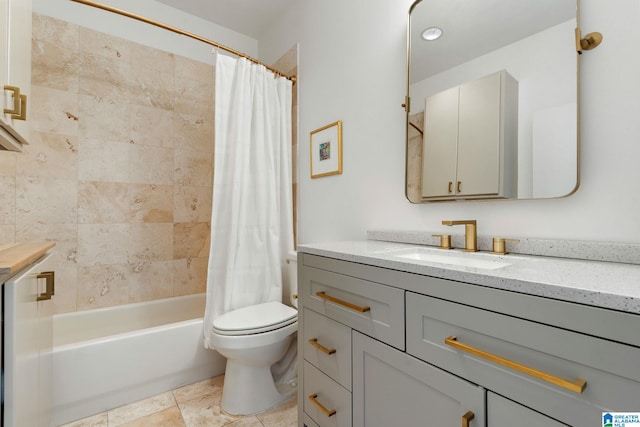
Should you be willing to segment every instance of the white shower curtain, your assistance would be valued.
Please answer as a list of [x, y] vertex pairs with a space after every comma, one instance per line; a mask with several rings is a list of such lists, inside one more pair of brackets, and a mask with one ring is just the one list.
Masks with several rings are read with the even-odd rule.
[[215, 149], [211, 244], [207, 282], [207, 300], [204, 325], [205, 347], [212, 348], [210, 339], [213, 320], [224, 312], [263, 302], [282, 301], [282, 280], [287, 253], [293, 249], [291, 110], [292, 91], [290, 80], [276, 77], [263, 66], [254, 64], [243, 58], [236, 59], [218, 53], [216, 61], [215, 94]]

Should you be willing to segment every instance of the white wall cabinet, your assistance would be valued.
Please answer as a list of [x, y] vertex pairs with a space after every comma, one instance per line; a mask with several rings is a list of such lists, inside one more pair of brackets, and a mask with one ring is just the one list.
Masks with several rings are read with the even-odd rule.
[[53, 333], [52, 317], [53, 309], [50, 296], [47, 300], [46, 293], [53, 293], [54, 277], [50, 255], [3, 284], [2, 292], [4, 309], [3, 316], [3, 337], [4, 341], [3, 352], [3, 426], [8, 427], [20, 427], [25, 426], [41, 427], [50, 426], [52, 402], [52, 355]]
[[426, 98], [425, 104], [422, 189], [422, 197], [426, 200], [444, 200], [454, 198], [504, 198], [515, 197], [517, 192], [517, 167], [518, 82], [504, 70], [447, 90]]
[[28, 106], [29, 99], [31, 92], [31, 58], [32, 4], [31, 0], [0, 0], [0, 22], [2, 30], [0, 37], [0, 49], [2, 60], [0, 67], [0, 88], [2, 92], [0, 103], [2, 110], [0, 117], [0, 148], [13, 151], [21, 151], [22, 145], [29, 139]]
[[[450, 425], [477, 427], [535, 426], [540, 427], [580, 426], [600, 424], [602, 411], [635, 411], [640, 393], [640, 338], [627, 332], [640, 330], [640, 316], [479, 286], [303, 253], [298, 258], [301, 338], [299, 342], [300, 371], [299, 418], [301, 426], [385, 426]], [[316, 395], [323, 410], [309, 398]], [[398, 292], [405, 298], [398, 301]]]

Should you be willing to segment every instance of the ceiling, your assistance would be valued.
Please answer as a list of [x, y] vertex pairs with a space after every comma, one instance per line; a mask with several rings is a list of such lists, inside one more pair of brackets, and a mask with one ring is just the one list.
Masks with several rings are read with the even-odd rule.
[[259, 38], [264, 31], [277, 17], [286, 12], [287, 8], [294, 4], [295, 0], [156, 0], [159, 2], [227, 28], [251, 37], [255, 39]]

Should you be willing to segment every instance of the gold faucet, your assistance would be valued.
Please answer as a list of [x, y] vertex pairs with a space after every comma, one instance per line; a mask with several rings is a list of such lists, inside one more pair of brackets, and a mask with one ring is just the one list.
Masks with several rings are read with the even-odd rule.
[[477, 224], [476, 220], [456, 220], [452, 221], [448, 220], [443, 220], [442, 225], [452, 226], [455, 225], [465, 225], [465, 251], [474, 252], [478, 251], [477, 246]]

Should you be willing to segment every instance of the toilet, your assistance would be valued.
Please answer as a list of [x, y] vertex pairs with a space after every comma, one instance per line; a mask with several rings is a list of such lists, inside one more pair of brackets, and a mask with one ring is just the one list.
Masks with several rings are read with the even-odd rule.
[[293, 396], [296, 390], [295, 379], [290, 381], [281, 381], [274, 377], [271, 366], [290, 356], [291, 363], [295, 364], [295, 346], [292, 340], [296, 337], [297, 327], [297, 297], [297, 260], [295, 252], [291, 252], [287, 258], [289, 293], [293, 307], [277, 302], [269, 302], [246, 307], [225, 313], [214, 319], [211, 340], [214, 348], [227, 359], [221, 406], [226, 413], [237, 415], [251, 415], [271, 408]]

